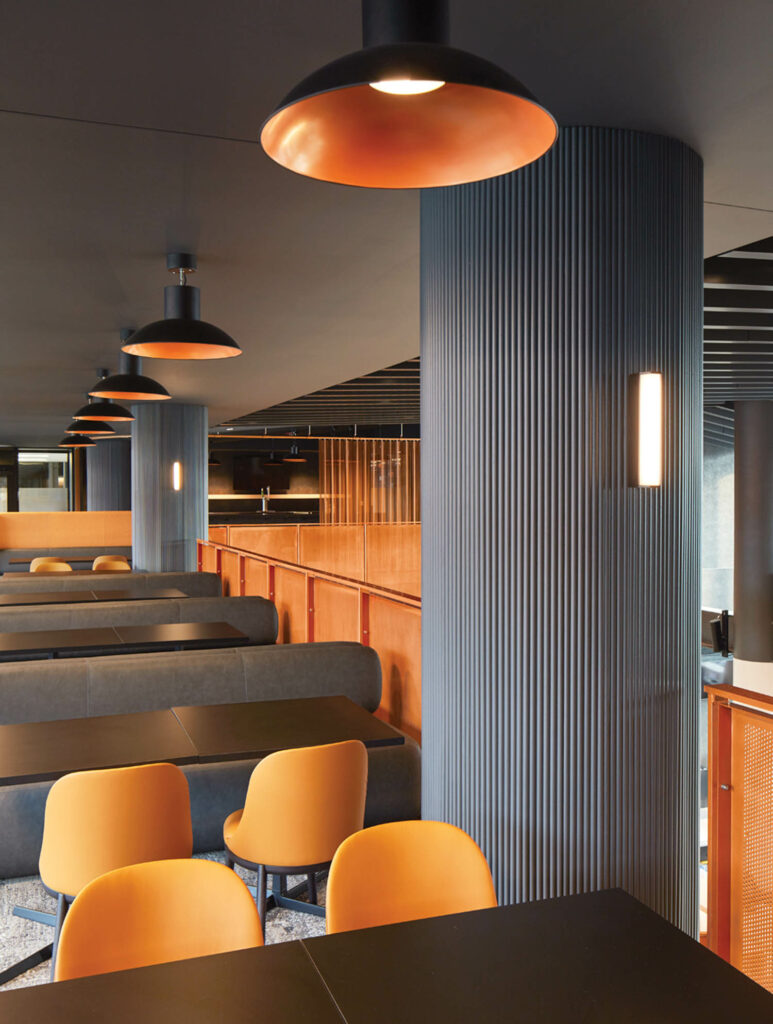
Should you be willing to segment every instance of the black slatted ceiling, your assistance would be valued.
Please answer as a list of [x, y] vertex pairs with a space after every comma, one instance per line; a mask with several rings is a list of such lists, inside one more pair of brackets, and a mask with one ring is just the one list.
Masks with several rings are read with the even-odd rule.
[[739, 400], [773, 399], [773, 237], [706, 260], [704, 266], [704, 401], [707, 408]]

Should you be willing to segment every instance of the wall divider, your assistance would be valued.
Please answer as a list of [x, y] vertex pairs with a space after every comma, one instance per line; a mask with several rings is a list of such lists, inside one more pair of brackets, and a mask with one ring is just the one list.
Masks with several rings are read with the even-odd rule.
[[248, 551], [211, 540], [198, 540], [198, 570], [218, 573], [225, 596], [262, 596], [275, 602], [279, 620], [278, 643], [317, 642], [343, 640], [359, 642], [376, 650], [382, 666], [382, 700], [377, 715], [417, 739], [421, 736], [421, 601], [419, 597], [261, 553]]

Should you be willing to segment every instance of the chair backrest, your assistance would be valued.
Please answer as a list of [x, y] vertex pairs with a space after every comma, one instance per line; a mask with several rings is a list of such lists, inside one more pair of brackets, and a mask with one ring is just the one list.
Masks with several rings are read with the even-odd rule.
[[416, 820], [379, 825], [350, 836], [339, 848], [331, 864], [326, 897], [327, 929], [330, 933], [493, 907], [497, 904], [491, 873], [482, 851], [467, 833], [447, 823]]
[[131, 567], [126, 560], [119, 558], [109, 558], [103, 556], [103, 560], [96, 564], [96, 559], [92, 566], [92, 570], [98, 572], [102, 571], [119, 572], [131, 572]]
[[274, 866], [307, 866], [329, 862], [342, 841], [354, 832], [362, 829], [367, 785], [367, 751], [359, 740], [351, 740], [332, 744], [279, 751], [264, 758], [252, 772], [241, 820], [235, 834], [229, 840], [229, 846], [237, 856], [256, 863]]
[[138, 766], [71, 773], [57, 780], [50, 789], [46, 803], [42, 844], [39, 864], [41, 879], [49, 889], [73, 897], [97, 876], [123, 866], [148, 861], [190, 857], [192, 853], [192, 829], [188, 783], [181, 769], [173, 764], [160, 763]]
[[91, 568], [94, 569], [105, 563], [115, 561], [120, 562], [128, 566], [128, 561], [125, 556], [113, 554], [102, 554], [104, 555], [99, 555], [94, 558]]
[[41, 572], [49, 573], [54, 572], [72, 572], [72, 567], [62, 559], [43, 557], [33, 559], [30, 564], [30, 572], [34, 573]]
[[38, 566], [47, 563], [64, 563], [65, 559], [60, 556], [37, 556], [32, 559], [30, 563], [30, 571], [35, 571]]
[[73, 903], [62, 926], [54, 975], [56, 981], [202, 956], [263, 945], [263, 936], [255, 903], [244, 883], [233, 871], [213, 861], [188, 859], [158, 861], [133, 865], [108, 872], [87, 885]]

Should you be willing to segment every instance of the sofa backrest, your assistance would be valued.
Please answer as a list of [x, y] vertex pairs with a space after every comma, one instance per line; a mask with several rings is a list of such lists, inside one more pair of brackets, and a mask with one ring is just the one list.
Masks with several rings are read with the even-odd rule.
[[350, 641], [319, 643], [125, 655], [0, 664], [0, 724], [127, 713], [167, 708], [171, 706], [343, 695], [374, 712], [381, 700], [381, 666], [375, 650]]
[[216, 573], [202, 572], [176, 572], [134, 573], [128, 574], [98, 573], [82, 576], [70, 574], [30, 576], [6, 577], [0, 578], [0, 594], [31, 593], [79, 590], [108, 590], [125, 589], [135, 593], [155, 589], [178, 589], [190, 596], [210, 597], [222, 595], [221, 581]]
[[256, 644], [275, 643], [278, 629], [277, 611], [272, 601], [256, 596], [240, 597], [192, 597], [176, 599], [140, 600], [0, 607], [0, 632], [81, 629], [100, 627], [138, 625], [152, 625], [180, 622], [227, 622], [243, 632]]

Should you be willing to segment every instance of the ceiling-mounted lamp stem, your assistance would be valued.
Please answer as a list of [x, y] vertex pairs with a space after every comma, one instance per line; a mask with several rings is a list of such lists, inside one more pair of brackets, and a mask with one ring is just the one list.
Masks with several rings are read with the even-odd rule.
[[405, 43], [424, 43], [448, 45], [450, 36], [450, 23], [448, 5], [444, 0], [392, 0], [386, 3], [382, 0], [362, 0], [362, 29], [363, 47]]

